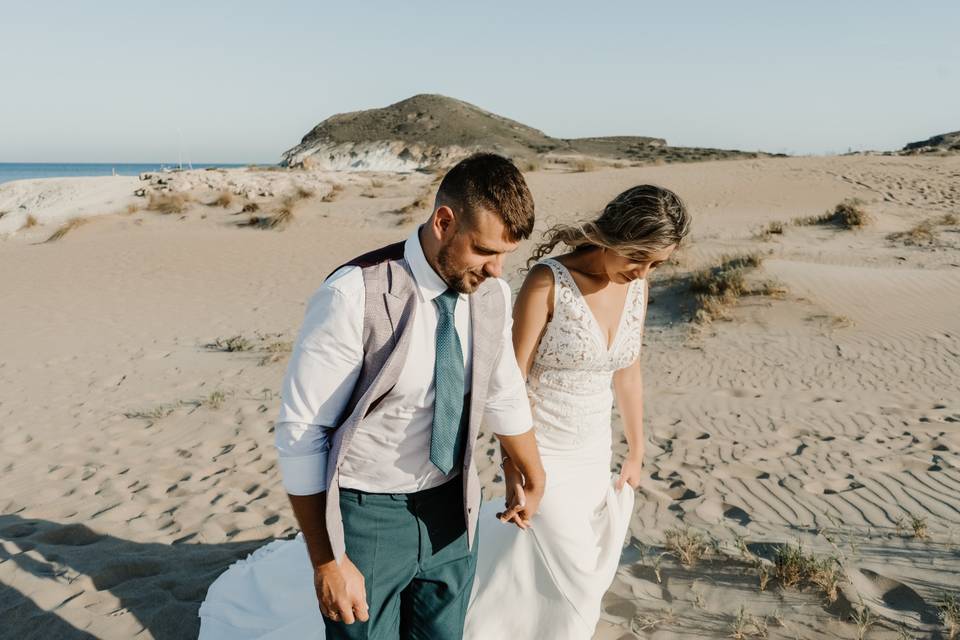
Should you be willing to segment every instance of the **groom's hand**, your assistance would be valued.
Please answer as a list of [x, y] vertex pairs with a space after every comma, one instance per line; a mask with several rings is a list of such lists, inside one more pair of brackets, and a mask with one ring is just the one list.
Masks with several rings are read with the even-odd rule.
[[[522, 529], [527, 528], [522, 521], [517, 510], [526, 506], [526, 498], [524, 488], [524, 478], [522, 473], [511, 460], [507, 459], [503, 462], [504, 479], [506, 491], [505, 502], [505, 511], [496, 515], [504, 523], [512, 522]], [[508, 513], [512, 513], [511, 517], [507, 517]]]
[[504, 524], [512, 522], [525, 531], [532, 526], [532, 518], [537, 512], [544, 493], [544, 482], [536, 483], [525, 477], [518, 470], [508, 481], [507, 470], [508, 464], [504, 464], [505, 474], [505, 479], [508, 483], [507, 511], [497, 515]]
[[321, 611], [325, 617], [349, 625], [356, 621], [365, 622], [369, 619], [364, 577], [348, 557], [345, 555], [339, 566], [334, 560], [315, 567], [314, 574], [315, 589]]
[[[508, 505], [507, 511], [498, 515], [503, 522], [514, 522], [522, 529], [530, 528], [533, 517], [537, 511], [545, 489], [546, 476], [537, 446], [534, 429], [531, 427], [528, 431], [514, 436], [498, 435], [502, 449], [512, 465], [516, 467], [522, 475], [522, 493], [514, 490], [514, 500], [516, 504]], [[508, 483], [516, 486], [517, 480]], [[513, 490], [508, 485], [508, 490]]]
[[528, 482], [523, 486], [524, 503], [515, 505], [499, 516], [501, 520], [506, 523], [513, 522], [520, 528], [524, 530], [531, 528], [533, 516], [537, 513], [541, 501], [543, 496], [543, 485], [533, 486]]

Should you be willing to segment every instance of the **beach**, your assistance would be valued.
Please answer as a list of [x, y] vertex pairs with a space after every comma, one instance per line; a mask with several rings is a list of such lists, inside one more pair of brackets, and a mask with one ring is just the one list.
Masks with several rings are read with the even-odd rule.
[[[595, 215], [620, 190], [650, 182], [675, 190], [688, 203], [694, 222], [690, 244], [654, 275], [643, 349], [646, 446], [645, 472], [618, 575], [606, 596], [595, 639], [768, 637], [773, 638], [949, 638], [948, 599], [960, 582], [960, 157], [864, 155], [614, 165], [602, 162], [580, 166], [544, 163], [525, 173], [537, 205], [537, 235], [551, 224]], [[428, 215], [438, 175], [236, 168], [122, 176], [29, 180], [0, 184], [0, 467], [4, 472], [0, 504], [0, 636], [14, 638], [195, 638], [198, 608], [211, 582], [230, 565], [273, 539], [292, 537], [298, 530], [281, 483], [271, 435], [286, 358], [310, 296], [332, 269], [360, 253], [404, 238]], [[692, 277], [744, 255], [746, 287], [699, 313]], [[486, 496], [503, 495], [493, 437], [485, 432], [477, 444]], [[506, 277], [516, 291], [532, 244], [528, 240], [507, 262]], [[853, 198], [864, 219], [850, 226], [823, 215]], [[615, 464], [627, 449], [615, 419]]]

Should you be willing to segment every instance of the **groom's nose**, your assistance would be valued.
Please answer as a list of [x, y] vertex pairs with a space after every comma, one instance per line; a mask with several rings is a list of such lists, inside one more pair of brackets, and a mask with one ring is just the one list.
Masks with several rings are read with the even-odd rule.
[[505, 257], [502, 253], [493, 257], [484, 264], [484, 274], [488, 277], [500, 277], [503, 270], [503, 264]]

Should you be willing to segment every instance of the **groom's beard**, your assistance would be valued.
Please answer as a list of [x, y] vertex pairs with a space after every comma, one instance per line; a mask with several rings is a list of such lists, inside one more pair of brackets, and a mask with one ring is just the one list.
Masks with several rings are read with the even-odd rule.
[[450, 288], [459, 293], [470, 294], [474, 292], [486, 278], [484, 272], [458, 268], [453, 259], [449, 246], [441, 246], [437, 256], [437, 264], [439, 275], [443, 278]]

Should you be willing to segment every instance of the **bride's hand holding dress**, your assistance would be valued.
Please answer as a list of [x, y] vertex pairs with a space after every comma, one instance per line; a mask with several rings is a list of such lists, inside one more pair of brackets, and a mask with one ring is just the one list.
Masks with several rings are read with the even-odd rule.
[[[641, 363], [638, 358], [630, 365], [615, 372], [613, 376], [613, 386], [617, 401], [629, 450], [622, 464], [620, 473], [616, 486], [618, 492], [628, 485], [635, 491], [640, 483], [645, 450], [643, 430], [643, 380]], [[649, 285], [644, 283], [645, 292], [644, 297], [649, 298]]]

